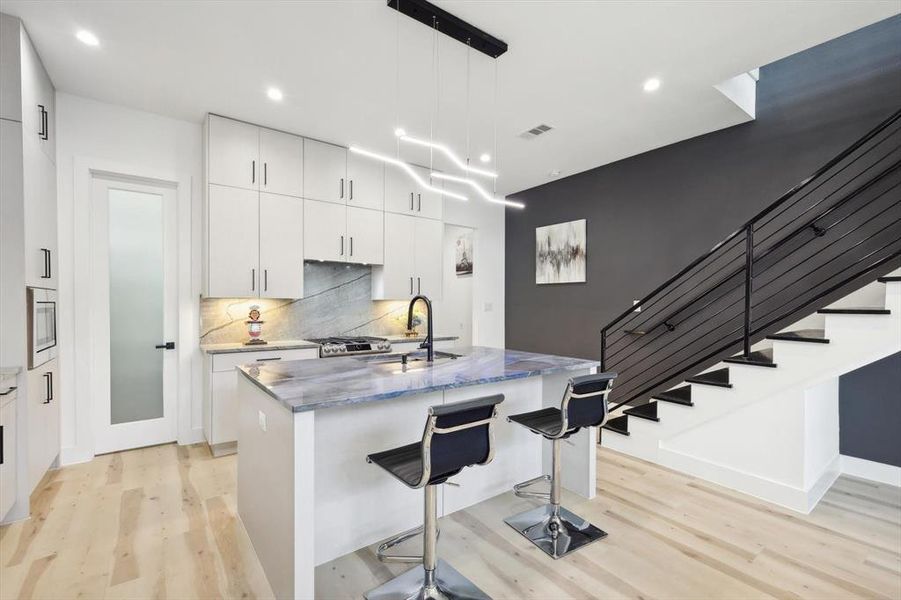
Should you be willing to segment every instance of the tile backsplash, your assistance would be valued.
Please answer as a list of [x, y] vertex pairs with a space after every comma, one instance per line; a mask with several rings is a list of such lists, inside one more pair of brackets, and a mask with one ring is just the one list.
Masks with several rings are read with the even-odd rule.
[[[259, 305], [264, 323], [262, 337], [269, 340], [305, 339], [335, 335], [372, 335], [377, 336], [402, 335], [406, 329], [407, 301], [372, 301], [371, 296], [371, 266], [308, 262], [304, 266], [304, 299], [223, 299], [201, 299], [201, 343], [231, 343], [245, 341], [248, 337], [245, 323], [251, 304]], [[417, 325], [423, 316], [417, 312], [415, 321]]]

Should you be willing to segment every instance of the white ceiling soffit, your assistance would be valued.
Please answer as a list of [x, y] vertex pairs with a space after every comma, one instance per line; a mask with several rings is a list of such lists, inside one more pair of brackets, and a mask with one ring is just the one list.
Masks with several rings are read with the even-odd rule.
[[[208, 110], [346, 145], [354, 144], [392, 154], [397, 148], [392, 130], [399, 124], [412, 136], [434, 137], [466, 155], [466, 47], [439, 35], [440, 93], [437, 119], [432, 64], [430, 29], [386, 7], [384, 0], [319, 2], [233, 1], [216, 3], [166, 0], [102, 1], [2, 1], [2, 11], [22, 17], [58, 90], [199, 123]], [[438, 5], [508, 43], [510, 50], [497, 60], [499, 104], [494, 107], [495, 60], [474, 51], [471, 57], [471, 154], [495, 156], [498, 192], [512, 192], [547, 182], [550, 172], [575, 173], [747, 120], [749, 115], [713, 87], [726, 79], [899, 13], [898, 0], [862, 0], [607, 2], [563, 1], [506, 2], [439, 1]], [[86, 47], [74, 37], [79, 28], [90, 30], [100, 39], [99, 48]], [[549, 124], [554, 130], [529, 141], [519, 135], [539, 124]], [[429, 161], [422, 149], [403, 147], [404, 159]], [[641, 84], [651, 76], [663, 82], [658, 92], [644, 93]], [[271, 102], [265, 91], [272, 85], [284, 91], [282, 102]], [[399, 30], [400, 45], [399, 87], [395, 60]], [[494, 115], [497, 119], [497, 150], [493, 143]]]

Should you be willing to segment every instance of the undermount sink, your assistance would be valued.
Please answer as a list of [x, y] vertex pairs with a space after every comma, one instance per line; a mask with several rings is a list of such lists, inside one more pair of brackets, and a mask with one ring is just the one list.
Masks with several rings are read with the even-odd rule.
[[[427, 362], [427, 353], [424, 349], [413, 352], [405, 353], [381, 354], [369, 355], [355, 358], [358, 360], [378, 364], [403, 364], [405, 361], [407, 364]], [[433, 364], [447, 360], [455, 360], [463, 355], [440, 351], [435, 351]]]

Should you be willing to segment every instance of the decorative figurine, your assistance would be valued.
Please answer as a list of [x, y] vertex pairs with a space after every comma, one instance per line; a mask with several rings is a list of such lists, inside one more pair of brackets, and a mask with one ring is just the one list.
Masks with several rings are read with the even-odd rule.
[[268, 343], [261, 338], [262, 324], [266, 321], [260, 320], [261, 313], [259, 305], [251, 305], [247, 321], [244, 321], [247, 325], [250, 338], [244, 345], [264, 345]]

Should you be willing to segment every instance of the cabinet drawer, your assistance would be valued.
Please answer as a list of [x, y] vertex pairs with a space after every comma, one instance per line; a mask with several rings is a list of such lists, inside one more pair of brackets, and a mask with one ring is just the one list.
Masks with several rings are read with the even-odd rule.
[[239, 352], [223, 354], [217, 354], [212, 356], [212, 368], [213, 372], [230, 371], [234, 370], [237, 366], [265, 360], [297, 360], [319, 358], [319, 351], [317, 347], [310, 349], [299, 349], [275, 351], [265, 351]]

